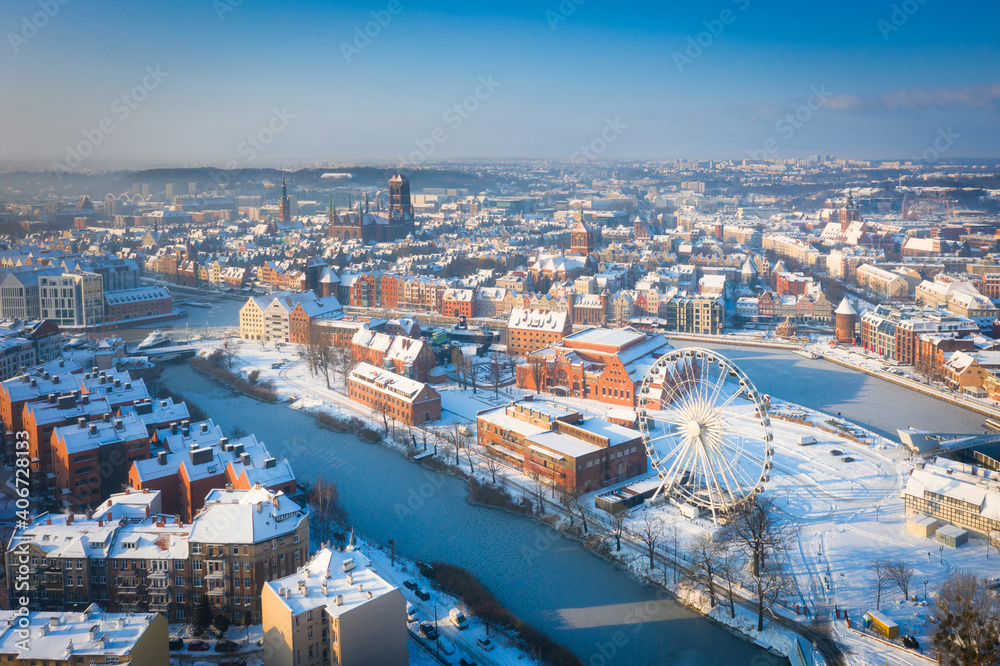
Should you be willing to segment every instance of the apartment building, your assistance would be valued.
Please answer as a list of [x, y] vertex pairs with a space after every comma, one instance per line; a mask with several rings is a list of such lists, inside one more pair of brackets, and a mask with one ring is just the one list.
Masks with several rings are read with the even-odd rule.
[[98, 273], [80, 272], [49, 276], [45, 275], [39, 277], [40, 318], [52, 320], [62, 328], [76, 328], [101, 324], [104, 320], [103, 279]]
[[513, 356], [526, 356], [530, 353], [546, 347], [561, 340], [566, 336], [572, 333], [572, 322], [567, 312], [546, 312], [521, 308], [513, 308], [509, 318], [506, 331], [506, 340], [508, 353]]
[[364, 555], [350, 547], [343, 552], [324, 547], [295, 574], [264, 584], [262, 599], [264, 641], [269, 649], [269, 666], [321, 666], [327, 664], [339, 664], [345, 666], [365, 666], [369, 664], [404, 666], [408, 663], [406, 603], [399, 589], [379, 576]]
[[275, 492], [281, 491], [288, 497], [294, 496], [298, 490], [296, 479], [288, 461], [275, 459], [253, 434], [232, 440], [222, 435], [221, 429], [210, 421], [174, 424], [153, 434], [160, 446], [151, 458], [134, 461], [128, 471], [128, 485], [137, 490], [158, 490], [161, 494], [164, 512], [179, 515], [183, 521], [191, 521], [204, 505], [207, 494], [212, 490], [230, 485], [238, 489], [249, 489], [257, 485]]
[[881, 297], [893, 300], [907, 300], [910, 290], [909, 283], [904, 276], [896, 272], [886, 270], [870, 264], [863, 264], [856, 269], [856, 280], [858, 285]]
[[150, 437], [145, 424], [134, 414], [112, 418], [110, 413], [105, 413], [103, 419], [89, 422], [82, 416], [77, 424], [54, 428], [51, 437], [52, 467], [57, 498], [62, 506], [73, 511], [82, 512], [96, 507], [127, 484], [129, 468], [136, 462], [148, 458], [150, 454]]
[[295, 572], [308, 556], [308, 512], [283, 494], [256, 487], [248, 490], [220, 489], [211, 491], [203, 508], [189, 525], [178, 517], [160, 513], [160, 495], [158, 491], [120, 493], [87, 514], [43, 514], [13, 532], [6, 556], [8, 570], [27, 565], [28, 590], [14, 590], [15, 579], [8, 580], [10, 597], [29, 596], [29, 609], [53, 611], [82, 610], [94, 601], [110, 611], [160, 612], [171, 622], [187, 622], [204, 595], [208, 597], [213, 613], [226, 613], [234, 623], [261, 623], [260, 596], [264, 583]]
[[124, 613], [107, 613], [95, 602], [79, 612], [30, 612], [27, 616], [19, 615], [17, 611], [0, 610], [0, 662], [14, 666], [74, 666], [80, 664], [128, 664], [147, 666], [168, 666], [170, 662], [168, 647], [169, 636], [167, 619], [159, 613], [130, 614]]
[[416, 340], [406, 336], [396, 336], [363, 329], [357, 331], [352, 340], [351, 347], [353, 357], [355, 361], [368, 363], [374, 366], [391, 370], [399, 375], [422, 382], [426, 382], [430, 371], [436, 366], [436, 359], [430, 345], [422, 340]]

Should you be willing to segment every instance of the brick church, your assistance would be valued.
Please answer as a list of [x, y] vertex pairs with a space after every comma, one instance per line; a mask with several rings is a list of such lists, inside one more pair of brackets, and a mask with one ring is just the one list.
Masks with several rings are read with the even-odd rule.
[[405, 176], [398, 174], [389, 179], [389, 211], [382, 211], [378, 205], [375, 211], [370, 211], [367, 195], [363, 207], [359, 202], [357, 210], [349, 210], [339, 214], [332, 200], [329, 213], [328, 237], [340, 240], [360, 240], [364, 243], [374, 242], [379, 243], [403, 240], [415, 231], [413, 209], [411, 202], [409, 182]]

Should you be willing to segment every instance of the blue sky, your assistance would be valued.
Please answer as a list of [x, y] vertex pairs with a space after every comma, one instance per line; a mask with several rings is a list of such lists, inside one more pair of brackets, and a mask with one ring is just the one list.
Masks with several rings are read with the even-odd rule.
[[[380, 0], [349, 2], [190, 0], [110, 2], [98, 0], [5, 0], [0, 6], [0, 86], [0, 159], [66, 160], [71, 148], [89, 152], [82, 161], [94, 166], [117, 160], [158, 164], [268, 165], [295, 162], [408, 162], [471, 157], [535, 157], [568, 159], [583, 147], [600, 148], [604, 158], [692, 158], [795, 157], [818, 153], [864, 158], [918, 158], [946, 133], [942, 157], [1000, 157], [1000, 4], [928, 0], [779, 4], [743, 0], [696, 3], [526, 2], [416, 2]], [[355, 41], [357, 28], [375, 33], [373, 11], [390, 20], [367, 43]]]

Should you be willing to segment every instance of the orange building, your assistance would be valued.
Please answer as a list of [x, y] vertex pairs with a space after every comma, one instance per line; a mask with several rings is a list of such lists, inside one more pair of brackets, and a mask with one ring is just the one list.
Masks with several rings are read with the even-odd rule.
[[592, 328], [565, 337], [559, 342], [529, 354], [527, 362], [517, 366], [517, 386], [523, 389], [593, 399], [604, 403], [631, 407], [635, 406], [637, 390], [643, 380], [645, 368], [670, 347], [664, 335], [651, 335], [631, 328], [617, 329]]
[[355, 401], [376, 409], [384, 407], [388, 417], [413, 425], [441, 419], [441, 395], [428, 385], [376, 367], [364, 362], [357, 365], [348, 378], [349, 396]]

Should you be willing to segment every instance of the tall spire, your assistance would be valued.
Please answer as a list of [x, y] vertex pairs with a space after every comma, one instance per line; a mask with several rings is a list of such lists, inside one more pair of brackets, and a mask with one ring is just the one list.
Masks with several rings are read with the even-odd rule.
[[368, 193], [366, 190], [365, 195], [365, 201], [364, 212], [368, 214], [369, 208], [369, 204]]

